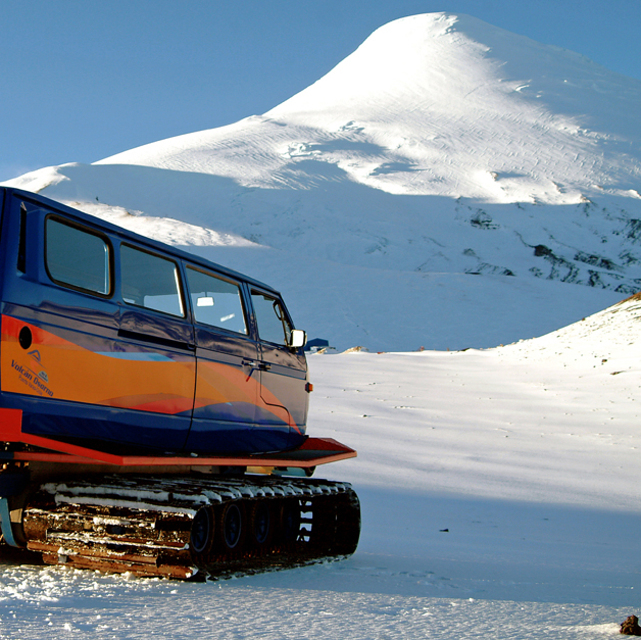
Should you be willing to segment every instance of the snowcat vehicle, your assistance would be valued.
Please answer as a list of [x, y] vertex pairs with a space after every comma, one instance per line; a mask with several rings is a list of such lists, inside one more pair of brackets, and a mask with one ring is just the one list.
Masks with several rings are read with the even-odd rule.
[[17, 547], [41, 554], [44, 562], [105, 571], [179, 578], [286, 567], [354, 553], [359, 539], [361, 507], [350, 484], [310, 478], [317, 466], [356, 456], [356, 451], [333, 440], [305, 435], [310, 384], [304, 352], [305, 333], [295, 328], [280, 294], [269, 286], [201, 258], [151, 240], [35, 194], [11, 188], [0, 188], [0, 290], [1, 312], [0, 383], [0, 524], [5, 548]]

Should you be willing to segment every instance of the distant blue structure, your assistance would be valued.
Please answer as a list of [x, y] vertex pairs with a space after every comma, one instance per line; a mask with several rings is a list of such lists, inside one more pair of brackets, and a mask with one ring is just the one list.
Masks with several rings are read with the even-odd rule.
[[329, 343], [326, 339], [315, 338], [317, 339], [308, 340], [304, 348], [305, 351], [317, 350], [325, 347], [329, 347]]

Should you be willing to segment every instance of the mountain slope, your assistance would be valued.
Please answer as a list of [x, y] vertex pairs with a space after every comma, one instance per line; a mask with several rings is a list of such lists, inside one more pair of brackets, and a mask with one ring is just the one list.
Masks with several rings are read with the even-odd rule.
[[[341, 177], [395, 194], [460, 196], [494, 202], [576, 203], [603, 192], [624, 193], [637, 186], [641, 175], [641, 161], [628, 151], [632, 145], [639, 151], [641, 128], [632, 105], [641, 101], [641, 82], [618, 76], [574, 53], [539, 44], [463, 15], [428, 14], [397, 20], [377, 30], [361, 47], [315, 84], [258, 118], [250, 118], [233, 125], [149, 145], [100, 161], [109, 164], [134, 164], [228, 176], [248, 187], [281, 188], [307, 188], [319, 179]], [[324, 173], [317, 163], [328, 164]], [[247, 155], [254, 160], [248, 168]]]
[[[361, 341], [376, 349], [429, 347], [487, 346], [546, 331], [603, 307], [641, 289], [641, 127], [634, 116], [641, 108], [641, 83], [611, 72], [574, 53], [543, 45], [464, 16], [439, 13], [408, 17], [385, 25], [318, 82], [265, 114], [221, 128], [186, 135], [127, 151], [91, 165], [65, 165], [33, 172], [11, 182], [181, 244], [208, 245], [198, 250], [272, 282], [285, 291], [295, 309], [302, 309], [307, 327], [344, 347]], [[446, 342], [424, 326], [426, 316], [447, 323], [451, 316], [465, 318]], [[478, 316], [478, 301], [485, 289], [501, 301]], [[410, 330], [396, 331], [398, 313], [412, 317]], [[575, 287], [549, 287], [552, 280], [599, 289], [588, 293]], [[373, 303], [382, 282], [391, 282], [382, 305]], [[532, 300], [548, 298], [548, 304], [532, 316]], [[304, 312], [321, 299], [326, 305], [317, 313]], [[166, 217], [193, 225], [188, 233]], [[463, 274], [479, 274], [488, 278], [466, 278]], [[493, 329], [506, 324], [506, 335]]]

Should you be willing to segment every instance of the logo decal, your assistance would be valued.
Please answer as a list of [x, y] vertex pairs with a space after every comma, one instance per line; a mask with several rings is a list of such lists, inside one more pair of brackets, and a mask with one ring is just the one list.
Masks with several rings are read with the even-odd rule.
[[53, 393], [41, 380], [42, 374], [38, 374], [36, 375], [34, 371], [20, 364], [12, 359], [11, 367], [18, 373], [20, 381], [26, 385], [30, 390], [40, 395], [45, 394], [50, 397], [53, 397]]
[[[35, 349], [27, 353], [38, 363], [38, 365], [43, 366], [42, 364], [40, 352], [36, 349]], [[43, 381], [48, 384], [49, 380], [48, 375], [44, 369], [35, 375]]]

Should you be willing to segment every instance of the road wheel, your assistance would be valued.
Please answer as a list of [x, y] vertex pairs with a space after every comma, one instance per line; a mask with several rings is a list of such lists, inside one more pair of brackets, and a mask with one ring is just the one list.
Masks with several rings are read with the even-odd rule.
[[205, 562], [214, 542], [215, 530], [215, 519], [213, 511], [210, 507], [204, 507], [197, 511], [192, 522], [189, 544], [194, 561], [198, 564]]
[[280, 541], [286, 544], [292, 543], [298, 540], [301, 522], [300, 517], [300, 504], [298, 500], [294, 499], [287, 499], [282, 502], [280, 510], [279, 527], [279, 535]]
[[227, 552], [238, 551], [242, 548], [245, 535], [245, 517], [244, 510], [238, 502], [227, 502], [220, 511], [219, 522], [220, 542], [223, 550]]
[[273, 533], [273, 517], [271, 508], [267, 501], [259, 500], [253, 504], [250, 514], [249, 525], [249, 531], [253, 547], [264, 548], [270, 545]]

